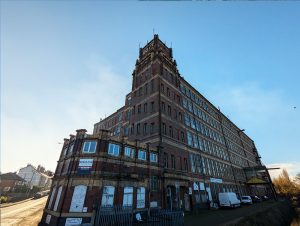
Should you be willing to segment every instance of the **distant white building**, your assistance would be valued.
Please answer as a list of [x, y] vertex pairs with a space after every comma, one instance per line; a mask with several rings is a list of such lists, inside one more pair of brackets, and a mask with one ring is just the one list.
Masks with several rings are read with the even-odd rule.
[[20, 169], [17, 174], [19, 176], [25, 180], [27, 181], [31, 188], [34, 186], [44, 187], [48, 189], [49, 188], [50, 190], [51, 182], [51, 177], [43, 173], [38, 172], [36, 168], [30, 164], [27, 165], [27, 166]]

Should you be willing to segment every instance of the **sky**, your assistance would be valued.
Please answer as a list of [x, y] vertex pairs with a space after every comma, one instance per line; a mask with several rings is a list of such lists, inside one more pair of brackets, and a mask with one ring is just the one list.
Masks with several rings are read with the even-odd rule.
[[[92, 134], [94, 124], [124, 105], [126, 95], [131, 89], [131, 76], [139, 51], [139, 46], [143, 46], [153, 38], [153, 33], [159, 34], [160, 39], [173, 48], [173, 55], [177, 62], [180, 74], [241, 129], [254, 140], [263, 162], [266, 166], [286, 168], [292, 176], [300, 171], [299, 129], [300, 123], [300, 60], [300, 2], [254, 2], [211, 2], [193, 1], [189, 2], [109, 1], [0, 1], [1, 9], [1, 172], [15, 171], [29, 163], [36, 166], [40, 164], [47, 169], [54, 171], [62, 146], [63, 138], [68, 138], [76, 129], [85, 128]], [[275, 170], [272, 175], [277, 175], [281, 170]]]

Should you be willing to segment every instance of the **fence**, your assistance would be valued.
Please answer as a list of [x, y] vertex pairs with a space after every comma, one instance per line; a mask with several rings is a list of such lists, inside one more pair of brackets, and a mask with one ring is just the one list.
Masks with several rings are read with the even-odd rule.
[[138, 211], [134, 211], [130, 208], [119, 206], [115, 206], [113, 207], [100, 207], [96, 215], [95, 221], [94, 225], [109, 226], [184, 226], [184, 216], [183, 211], [177, 211], [165, 210], [161, 209], [151, 210], [148, 214], [148, 210]]

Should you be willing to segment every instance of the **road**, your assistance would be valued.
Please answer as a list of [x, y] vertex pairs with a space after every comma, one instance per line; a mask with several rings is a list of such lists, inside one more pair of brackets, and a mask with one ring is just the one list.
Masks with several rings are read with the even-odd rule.
[[1, 226], [32, 226], [36, 226], [39, 222], [42, 216], [42, 211], [46, 203], [48, 196], [42, 198], [34, 200], [30, 200], [25, 202], [10, 206], [1, 208], [0, 210], [1, 212]]
[[213, 225], [224, 226], [228, 224], [232, 224], [236, 223], [244, 217], [255, 213], [260, 212], [277, 204], [273, 201], [266, 201], [268, 202], [256, 203], [255, 204], [248, 206], [243, 206], [240, 208], [234, 209], [230, 209], [208, 210], [204, 210], [198, 214], [196, 215], [186, 215], [185, 218], [185, 225], [192, 226], [209, 226]]

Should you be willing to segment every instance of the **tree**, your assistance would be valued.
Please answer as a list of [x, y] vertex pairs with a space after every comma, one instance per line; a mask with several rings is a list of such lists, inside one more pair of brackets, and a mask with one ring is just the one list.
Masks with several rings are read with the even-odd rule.
[[283, 169], [282, 172], [277, 178], [273, 179], [273, 183], [275, 187], [276, 192], [281, 195], [288, 196], [292, 196], [296, 195], [300, 193], [300, 189], [298, 185], [297, 187], [297, 184], [291, 180], [286, 169]]
[[300, 187], [300, 171], [295, 177], [295, 181]]

